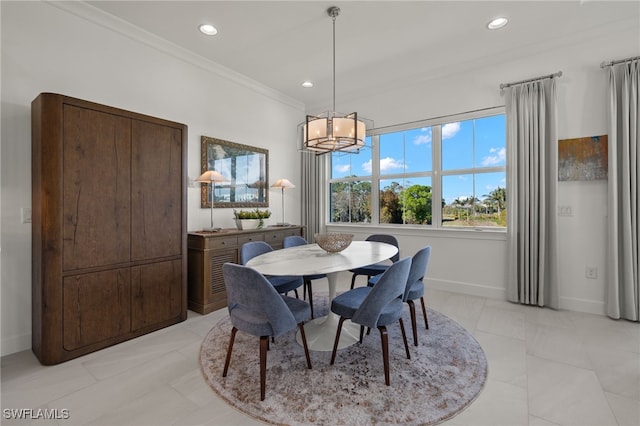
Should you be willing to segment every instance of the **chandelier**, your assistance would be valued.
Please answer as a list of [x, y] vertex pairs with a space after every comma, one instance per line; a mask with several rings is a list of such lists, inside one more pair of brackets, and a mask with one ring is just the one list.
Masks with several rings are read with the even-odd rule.
[[328, 9], [327, 13], [333, 19], [333, 110], [325, 112], [315, 116], [307, 115], [305, 123], [300, 124], [303, 128], [303, 144], [306, 149], [320, 154], [339, 151], [344, 152], [355, 152], [365, 145], [366, 130], [365, 119], [359, 118], [356, 112], [346, 114], [335, 112], [335, 27], [336, 18], [341, 10], [335, 6]]

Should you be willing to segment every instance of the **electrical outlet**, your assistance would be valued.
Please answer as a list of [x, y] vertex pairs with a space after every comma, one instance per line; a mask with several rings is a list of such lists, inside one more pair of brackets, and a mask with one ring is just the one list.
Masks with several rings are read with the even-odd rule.
[[596, 279], [598, 274], [598, 271], [596, 267], [586, 267], [585, 270], [585, 277], [589, 279]]
[[558, 216], [573, 216], [572, 209], [572, 207], [570, 206], [565, 205], [563, 206], [558, 206]]

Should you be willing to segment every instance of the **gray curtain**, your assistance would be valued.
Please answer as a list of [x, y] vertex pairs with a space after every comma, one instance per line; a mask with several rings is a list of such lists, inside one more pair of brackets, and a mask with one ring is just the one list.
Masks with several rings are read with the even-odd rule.
[[608, 67], [609, 81], [608, 101], [609, 105], [608, 198], [608, 282], [606, 307], [608, 316], [618, 319], [623, 318], [634, 321], [640, 321], [640, 280], [639, 239], [640, 227], [639, 218], [640, 202], [639, 198], [640, 178], [638, 166], [640, 155], [638, 135], [640, 128], [639, 96], [640, 60], [635, 60]]
[[325, 199], [324, 194], [326, 190], [325, 185], [326, 165], [328, 154], [322, 155], [318, 155], [309, 151], [301, 151], [301, 171], [302, 175], [301, 180], [301, 224], [306, 227], [306, 238], [309, 243], [315, 242], [314, 235], [316, 233], [324, 232], [324, 225]]
[[557, 157], [556, 80], [552, 78], [512, 86], [506, 89], [507, 145], [508, 260], [507, 297], [510, 301], [525, 304], [558, 308], [557, 235], [556, 199], [558, 162]]

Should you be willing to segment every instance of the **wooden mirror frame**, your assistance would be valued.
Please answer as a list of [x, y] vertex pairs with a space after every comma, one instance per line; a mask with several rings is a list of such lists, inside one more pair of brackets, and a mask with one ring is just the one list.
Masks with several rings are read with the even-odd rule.
[[[221, 173], [229, 182], [215, 183], [216, 195], [227, 188], [227, 193], [221, 196], [227, 196], [229, 200], [220, 200], [217, 195], [213, 204], [213, 208], [260, 207], [268, 207], [269, 203], [268, 172], [268, 150], [205, 136], [201, 136], [201, 172], [203, 173], [209, 170], [215, 170]], [[201, 184], [201, 208], [211, 208], [211, 193], [209, 184]], [[254, 200], [249, 201], [245, 198], [253, 195]]]

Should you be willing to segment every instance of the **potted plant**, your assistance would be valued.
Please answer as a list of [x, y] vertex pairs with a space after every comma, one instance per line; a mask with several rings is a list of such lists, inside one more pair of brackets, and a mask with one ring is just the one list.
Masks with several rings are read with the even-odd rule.
[[264, 219], [271, 217], [271, 212], [268, 210], [262, 210], [256, 209], [254, 210], [234, 210], [234, 216], [236, 225], [239, 230], [254, 229], [258, 229], [264, 227]]

